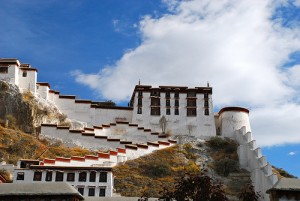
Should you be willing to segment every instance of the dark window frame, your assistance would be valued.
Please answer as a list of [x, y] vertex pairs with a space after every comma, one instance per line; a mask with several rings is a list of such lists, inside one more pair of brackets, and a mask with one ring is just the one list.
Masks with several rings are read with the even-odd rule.
[[165, 98], [170, 98], [170, 92], [166, 92], [165, 94]]
[[3, 74], [8, 74], [8, 67], [4, 66], [0, 66], [0, 73]]
[[99, 178], [99, 182], [107, 182], [108, 178], [108, 176], [107, 172], [100, 172]]
[[151, 112], [150, 110], [151, 115], [158, 116], [160, 115], [160, 107], [151, 107]]
[[41, 181], [42, 179], [42, 172], [40, 171], [36, 171], [34, 172], [33, 181]]
[[87, 172], [80, 172], [79, 174], [78, 181], [81, 182], [86, 182], [87, 180]]
[[89, 182], [95, 182], [96, 180], [96, 171], [91, 171], [89, 174]]
[[75, 173], [71, 172], [67, 173], [67, 181], [75, 181]]
[[196, 104], [196, 99], [187, 99], [187, 106], [190, 107], [196, 107], [197, 103]]
[[83, 196], [84, 194], [84, 187], [78, 187], [78, 189], [77, 189], [79, 193]]
[[15, 180], [24, 180], [25, 176], [25, 173], [23, 172], [18, 172], [17, 175], [17, 179]]
[[140, 107], [138, 107], [137, 112], [137, 114], [142, 114], [142, 108]]
[[95, 187], [89, 187], [88, 190], [88, 196], [95, 196]]
[[179, 107], [179, 100], [177, 98], [174, 103], [175, 108], [176, 107]]
[[45, 181], [49, 182], [52, 181], [53, 173], [52, 171], [47, 171], [46, 174]]
[[100, 187], [99, 192], [99, 197], [105, 197], [106, 195], [106, 188], [104, 187]]
[[55, 177], [55, 181], [62, 182], [64, 179], [64, 172], [57, 171]]
[[166, 115], [171, 115], [171, 109], [170, 108], [166, 108]]
[[179, 98], [179, 92], [175, 92], [174, 94], [174, 98]]
[[175, 108], [174, 113], [174, 115], [179, 115], [179, 109], [177, 108]]
[[27, 77], [28, 74], [27, 71], [23, 71], [22, 73], [22, 77]]
[[197, 112], [196, 108], [187, 108], [187, 116], [193, 117], [191, 116], [197, 116]]
[[142, 98], [138, 98], [138, 106], [142, 106]]
[[170, 105], [170, 100], [168, 98], [166, 101], [166, 106], [169, 107]]
[[204, 112], [205, 116], [208, 116], [209, 114], [209, 109], [206, 108]]

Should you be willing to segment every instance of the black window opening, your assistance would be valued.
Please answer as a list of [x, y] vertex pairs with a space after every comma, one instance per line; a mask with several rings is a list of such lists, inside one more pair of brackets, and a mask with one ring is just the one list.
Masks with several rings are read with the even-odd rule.
[[84, 195], [84, 187], [78, 187], [78, 192], [82, 195]]
[[138, 100], [138, 106], [142, 106], [142, 99], [140, 97]]
[[55, 181], [63, 181], [63, 179], [64, 173], [62, 172], [57, 171], [56, 174]]
[[170, 100], [166, 100], [166, 105], [167, 107], [170, 106]]
[[196, 92], [188, 92], [187, 95], [187, 97], [196, 97]]
[[159, 97], [160, 96], [160, 92], [158, 91], [151, 91], [151, 96], [158, 96]]
[[178, 107], [179, 105], [179, 100], [175, 100], [175, 106]]
[[179, 109], [177, 108], [175, 108], [174, 113], [175, 115], [179, 115]]
[[174, 96], [175, 98], [179, 98], [179, 92], [175, 92]]
[[78, 181], [81, 182], [86, 182], [87, 173], [86, 172], [83, 172], [79, 173], [79, 176]]
[[17, 180], [24, 180], [24, 172], [18, 172], [17, 175]]
[[204, 98], [208, 98], [208, 93], [204, 93]]
[[68, 173], [67, 176], [67, 181], [75, 181], [75, 173]]
[[94, 171], [90, 172], [89, 178], [89, 182], [95, 182], [96, 180], [96, 173], [97, 172]]
[[107, 182], [107, 173], [105, 172], [100, 172], [99, 182]]
[[160, 106], [160, 99], [158, 98], [151, 98], [151, 106]]
[[209, 115], [209, 109], [205, 109], [204, 115], [205, 113], [205, 115]]
[[143, 92], [142, 91], [138, 91], [138, 96], [141, 97], [143, 96]]
[[20, 166], [20, 168], [26, 168], [26, 163], [23, 161], [21, 161]]
[[151, 115], [160, 115], [160, 107], [151, 107]]
[[105, 197], [106, 193], [106, 189], [104, 188], [100, 188], [99, 195], [99, 197]]
[[88, 196], [95, 196], [95, 188], [93, 187], [94, 188], [89, 188], [88, 191]]
[[52, 172], [48, 171], [47, 170], [46, 175], [45, 181], [52, 181]]
[[165, 98], [170, 98], [170, 92], [166, 92], [165, 94]]
[[0, 67], [0, 73], [4, 74], [8, 73], [8, 67]]
[[166, 111], [166, 115], [170, 115], [171, 113], [171, 112], [170, 108], [167, 108]]
[[190, 107], [196, 107], [196, 100], [194, 99], [188, 99], [187, 102], [187, 106]]
[[187, 116], [195, 116], [198, 114], [196, 112], [196, 108], [187, 108]]
[[34, 173], [33, 181], [41, 181], [42, 179], [42, 172], [37, 171], [35, 172]]
[[137, 110], [137, 114], [142, 114], [142, 108], [140, 106]]
[[27, 77], [27, 71], [25, 71], [22, 73], [22, 77]]
[[208, 107], [209, 105], [208, 101], [205, 101], [204, 104], [205, 107]]

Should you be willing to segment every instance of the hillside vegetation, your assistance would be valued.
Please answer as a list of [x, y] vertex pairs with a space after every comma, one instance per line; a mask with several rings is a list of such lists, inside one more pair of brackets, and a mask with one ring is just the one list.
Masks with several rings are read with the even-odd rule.
[[90, 154], [95, 154], [94, 152], [89, 150], [78, 147], [70, 148], [66, 147], [61, 143], [57, 142], [52, 142], [48, 140], [44, 139], [39, 139], [33, 135], [27, 134], [19, 130], [5, 128], [0, 125], [0, 157], [2, 161], [7, 161], [5, 162], [15, 164], [20, 159], [37, 159], [50, 158], [54, 158], [58, 156], [64, 157], [68, 157], [76, 155], [77, 156], [82, 156]]

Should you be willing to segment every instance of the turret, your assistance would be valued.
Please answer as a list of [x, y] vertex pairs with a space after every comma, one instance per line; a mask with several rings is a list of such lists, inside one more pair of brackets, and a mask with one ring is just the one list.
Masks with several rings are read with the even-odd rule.
[[251, 129], [249, 119], [249, 110], [245, 108], [239, 107], [224, 107], [226, 108], [222, 108], [219, 112], [219, 127], [221, 136], [225, 137], [234, 138], [235, 138], [234, 134], [236, 130], [243, 128], [241, 127], [245, 127], [246, 131], [247, 132], [251, 132]]

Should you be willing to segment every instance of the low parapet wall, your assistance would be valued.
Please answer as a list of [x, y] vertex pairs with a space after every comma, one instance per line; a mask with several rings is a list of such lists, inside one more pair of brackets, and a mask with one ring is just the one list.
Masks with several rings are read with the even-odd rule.
[[262, 151], [261, 148], [257, 147], [256, 142], [253, 138], [251, 132], [246, 132], [246, 128], [242, 127], [241, 129], [235, 132], [235, 137], [238, 143], [239, 143], [238, 152], [239, 157], [240, 167], [248, 170], [251, 174], [251, 179], [256, 192], [259, 192], [262, 196], [261, 200], [265, 201], [269, 201], [269, 195], [265, 192], [269, 189], [272, 188], [274, 184], [278, 181], [277, 175], [273, 173], [271, 165], [267, 162], [266, 157], [262, 155]]

